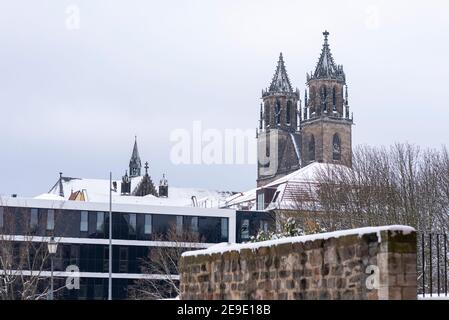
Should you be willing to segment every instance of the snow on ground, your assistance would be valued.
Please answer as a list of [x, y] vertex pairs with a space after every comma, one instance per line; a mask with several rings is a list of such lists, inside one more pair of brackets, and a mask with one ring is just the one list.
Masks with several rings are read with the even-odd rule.
[[445, 294], [440, 294], [440, 296], [439, 297], [437, 293], [433, 293], [431, 297], [430, 294], [426, 294], [424, 297], [422, 294], [418, 295], [418, 300], [449, 300], [449, 296], [443, 295]]
[[212, 246], [205, 250], [189, 251], [182, 254], [184, 256], [210, 255], [216, 253], [222, 253], [230, 251], [239, 251], [243, 249], [250, 249], [254, 250], [261, 247], [267, 247], [287, 243], [294, 243], [328, 239], [351, 235], [357, 235], [360, 237], [366, 234], [376, 233], [380, 243], [381, 239], [381, 231], [393, 231], [400, 232], [404, 234], [408, 234], [416, 230], [412, 227], [399, 225], [391, 225], [393, 226], [372, 227], [344, 230], [332, 232], [315, 234], [303, 236], [282, 238], [281, 239], [271, 240], [261, 242], [238, 244], [222, 243]]

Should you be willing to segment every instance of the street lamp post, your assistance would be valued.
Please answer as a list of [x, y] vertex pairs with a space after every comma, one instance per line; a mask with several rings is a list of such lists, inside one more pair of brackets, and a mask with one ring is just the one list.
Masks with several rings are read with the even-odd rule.
[[57, 250], [58, 243], [54, 240], [54, 237], [51, 237], [50, 240], [47, 245], [48, 247], [48, 251], [50, 256], [51, 264], [51, 287], [50, 289], [49, 300], [54, 300], [54, 280], [53, 276], [54, 268], [54, 255], [56, 254]]
[[108, 300], [112, 300], [112, 172], [110, 172], [109, 196], [109, 269], [108, 290]]

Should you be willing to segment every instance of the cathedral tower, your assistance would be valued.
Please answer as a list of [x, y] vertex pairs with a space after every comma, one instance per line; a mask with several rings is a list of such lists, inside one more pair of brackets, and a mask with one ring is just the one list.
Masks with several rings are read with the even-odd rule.
[[141, 161], [138, 150], [137, 143], [137, 139], [135, 136], [135, 141], [133, 149], [131, 158], [129, 164], [129, 171], [130, 175], [129, 176], [130, 178], [140, 176], [141, 174]]
[[342, 65], [335, 65], [328, 42], [329, 33], [325, 30], [324, 34], [324, 42], [321, 54], [318, 63], [314, 72], [307, 75], [307, 80], [308, 92], [306, 89], [304, 100], [305, 103], [302, 118], [301, 127], [302, 153], [302, 162], [303, 166], [315, 161], [319, 162], [345, 164], [351, 167], [352, 155], [351, 129], [353, 124], [352, 116], [350, 116], [346, 80]]
[[282, 54], [281, 52], [278, 60], [277, 67], [269, 88], [262, 91], [262, 98], [263, 102], [260, 108], [260, 116], [258, 133], [257, 137], [258, 143], [258, 174], [257, 185], [262, 186], [300, 168], [301, 157], [300, 154], [300, 145], [301, 141], [299, 133], [298, 105], [299, 101], [299, 89], [293, 90], [287, 74]]

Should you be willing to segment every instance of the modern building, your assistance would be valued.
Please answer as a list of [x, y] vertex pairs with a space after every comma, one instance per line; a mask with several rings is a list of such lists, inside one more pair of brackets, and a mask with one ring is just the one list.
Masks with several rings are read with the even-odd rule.
[[[0, 197], [0, 241], [4, 255], [10, 243], [13, 256], [25, 245], [35, 248], [28, 253], [32, 256], [40, 250], [46, 250], [46, 244], [53, 236], [58, 243], [58, 247], [54, 262], [56, 284], [54, 288], [59, 288], [55, 295], [56, 299], [106, 299], [108, 295], [109, 263], [109, 202], [91, 202], [71, 200], [50, 200], [10, 197]], [[128, 297], [127, 289], [134, 284], [136, 280], [146, 277], [157, 279], [166, 276], [159, 274], [148, 274], [142, 273], [141, 263], [150, 256], [153, 249], [163, 247], [185, 246], [186, 250], [205, 248], [218, 243], [225, 242], [248, 241], [250, 237], [256, 234], [259, 228], [267, 229], [272, 222], [268, 213], [239, 212], [235, 210], [211, 208], [162, 206], [139, 204], [112, 203], [112, 294], [114, 299], [123, 299]], [[14, 269], [27, 276], [32, 272], [48, 278], [50, 274], [48, 265], [42, 266], [31, 265], [17, 260]], [[68, 266], [76, 266], [80, 270], [80, 290], [69, 290], [63, 286], [67, 277], [74, 274], [66, 271]], [[171, 228], [177, 232], [190, 232], [198, 236], [195, 243], [174, 242], [168, 236]]]

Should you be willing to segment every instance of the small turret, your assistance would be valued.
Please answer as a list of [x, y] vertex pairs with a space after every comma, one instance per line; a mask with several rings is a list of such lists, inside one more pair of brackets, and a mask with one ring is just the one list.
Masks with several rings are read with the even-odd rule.
[[127, 171], [125, 171], [125, 175], [122, 177], [121, 188], [121, 195], [129, 195], [131, 192], [131, 182], [128, 175]]
[[165, 174], [163, 174], [163, 176], [161, 180], [160, 179], [159, 190], [159, 197], [168, 197], [168, 182], [165, 176]]

